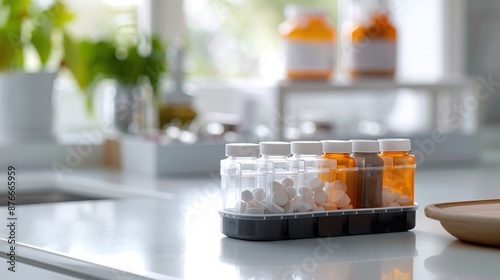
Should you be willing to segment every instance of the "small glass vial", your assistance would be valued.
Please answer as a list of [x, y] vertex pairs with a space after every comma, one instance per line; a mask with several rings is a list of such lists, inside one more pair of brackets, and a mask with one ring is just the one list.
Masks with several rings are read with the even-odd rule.
[[340, 209], [346, 209], [359, 208], [356, 199], [356, 175], [357, 173], [356, 160], [350, 156], [352, 149], [352, 142], [348, 141], [334, 140], [326, 140], [322, 142], [323, 159], [324, 158], [330, 161], [330, 177], [328, 189], [328, 200], [336, 205]]
[[288, 193], [294, 191], [297, 184], [297, 173], [298, 169], [297, 162], [289, 160], [290, 152], [290, 142], [267, 141], [265, 142], [260, 142], [260, 156], [258, 161], [265, 164], [267, 173], [266, 177], [267, 183], [265, 204], [266, 206], [266, 213], [277, 214], [292, 213], [295, 209], [292, 207], [293, 195]]
[[290, 159], [297, 163], [293, 166], [298, 168], [297, 189], [297, 193], [294, 197], [294, 202], [295, 212], [322, 211], [327, 210], [328, 204], [325, 182], [328, 182], [329, 178], [329, 170], [328, 161], [319, 157], [322, 153], [322, 144], [318, 141], [293, 141], [291, 144], [291, 154]]
[[[266, 195], [265, 189], [267, 169], [266, 171], [266, 164], [257, 160], [259, 153], [259, 145], [250, 143], [231, 143], [226, 145], [225, 150], [227, 158], [220, 161], [221, 187], [223, 210], [239, 213], [256, 214], [264, 214], [265, 207], [255, 201], [264, 200]], [[258, 205], [262, 209], [256, 209]]]
[[347, 52], [348, 61], [347, 70], [352, 77], [369, 76], [394, 77], [396, 66], [396, 46], [397, 32], [390, 16], [388, 0], [355, 0], [350, 3], [350, 14], [351, 19], [346, 22], [343, 27], [343, 37], [347, 44]]
[[380, 148], [379, 142], [375, 140], [351, 140], [352, 144], [352, 152], [351, 157], [356, 158], [356, 164], [358, 169], [357, 173], [356, 188], [356, 200], [355, 204], [362, 208], [375, 208], [383, 206], [382, 199], [382, 180], [384, 165], [384, 161], [378, 155]]
[[328, 23], [327, 19], [326, 12], [319, 8], [306, 6], [290, 5], [285, 8], [286, 21], [280, 27], [280, 32], [284, 42], [285, 65], [287, 78], [292, 79], [304, 80], [315, 79], [326, 80], [330, 79], [332, 74], [335, 63], [335, 57], [336, 45], [335, 47], [336, 34], [334, 28]]
[[380, 156], [384, 161], [385, 169], [383, 173], [383, 203], [385, 207], [394, 206], [412, 206], [414, 203], [414, 180], [416, 164], [415, 163], [415, 156], [408, 153], [411, 149], [411, 143], [409, 139], [379, 139], [381, 152]]

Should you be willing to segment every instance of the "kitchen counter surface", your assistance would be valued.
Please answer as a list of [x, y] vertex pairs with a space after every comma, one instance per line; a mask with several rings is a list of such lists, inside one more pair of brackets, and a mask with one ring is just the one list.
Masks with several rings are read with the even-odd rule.
[[[36, 180], [59, 180], [63, 184], [67, 181], [80, 181], [90, 185], [98, 185], [104, 182], [117, 188], [129, 187], [138, 190], [136, 198], [113, 199], [18, 206], [16, 210], [17, 219], [17, 252], [18, 262], [22, 261], [67, 275], [89, 279], [169, 279], [173, 278], [194, 279], [443, 279], [497, 279], [500, 272], [500, 249], [469, 244], [458, 241], [444, 230], [439, 223], [424, 216], [423, 209], [429, 203], [500, 197], [500, 163], [486, 162], [479, 164], [449, 168], [440, 167], [416, 169], [416, 200], [419, 204], [416, 228], [408, 232], [268, 242], [255, 242], [230, 239], [220, 233], [220, 223], [217, 211], [220, 207], [219, 192], [220, 179], [218, 174], [196, 177], [174, 177], [157, 179], [112, 171], [94, 170], [76, 170], [61, 177], [50, 171], [19, 171], [17, 188], [22, 188], [24, 182]], [[6, 227], [1, 226], [1, 252], [7, 252]], [[0, 273], [1, 279], [13, 279], [3, 260]], [[6, 207], [0, 207], [0, 218], [6, 225], [8, 215]], [[153, 199], [155, 192], [163, 194]], [[142, 197], [140, 193], [147, 193], [149, 197]]]

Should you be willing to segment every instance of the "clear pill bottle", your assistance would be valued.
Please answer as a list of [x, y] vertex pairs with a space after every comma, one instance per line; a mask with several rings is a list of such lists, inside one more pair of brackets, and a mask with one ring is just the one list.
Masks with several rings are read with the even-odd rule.
[[381, 152], [380, 156], [384, 161], [384, 165], [385, 169], [383, 173], [383, 194], [385, 206], [410, 206], [414, 204], [414, 180], [416, 164], [415, 163], [415, 156], [410, 154], [411, 146], [411, 141], [408, 139], [381, 139], [379, 140]]
[[378, 141], [374, 140], [351, 140], [352, 144], [352, 150], [351, 157], [355, 158], [358, 171], [357, 170], [356, 191], [356, 200], [355, 204], [362, 208], [374, 208], [383, 206], [382, 193], [382, 187], [384, 163], [383, 159], [378, 156], [380, 145]]
[[391, 15], [389, 9], [389, 0], [354, 0], [349, 3], [350, 7], [350, 18], [345, 23], [342, 28], [343, 38], [346, 42], [346, 48], [347, 66], [349, 74], [354, 77], [363, 76], [370, 76], [393, 77], [395, 73], [396, 66], [397, 48], [397, 30], [391, 19]]
[[[265, 197], [266, 173], [267, 175], [266, 164], [257, 160], [260, 153], [258, 144], [246, 143], [232, 143], [226, 144], [225, 151], [227, 158], [220, 161], [221, 187], [223, 210], [244, 213], [251, 212], [254, 210], [248, 210], [252, 207], [251, 203], [255, 197], [264, 199]], [[262, 208], [262, 213], [265, 211]]]
[[292, 206], [293, 198], [289, 197], [287, 192], [296, 188], [297, 185], [298, 163], [289, 159], [291, 151], [289, 142], [269, 141], [259, 142], [260, 150], [260, 156], [258, 161], [265, 164], [267, 173], [266, 178], [267, 182], [266, 189], [266, 197], [265, 201], [266, 207], [266, 213], [277, 214], [291, 213], [295, 210]]
[[[356, 180], [357, 173], [356, 160], [350, 156], [352, 149], [352, 142], [339, 140], [326, 140], [322, 142], [323, 158], [329, 160], [330, 172], [330, 184], [328, 187], [328, 200], [336, 204], [338, 208], [358, 208], [361, 206], [357, 204], [356, 197]], [[350, 201], [345, 205], [343, 199]], [[341, 198], [345, 195], [347, 198]]]
[[328, 165], [328, 161], [320, 157], [322, 153], [322, 144], [318, 141], [291, 141], [291, 154], [290, 159], [296, 162], [294, 167], [298, 168], [297, 187], [297, 195], [294, 197], [296, 212], [307, 212], [310, 205], [312, 211], [324, 211], [326, 210], [325, 206], [328, 201], [325, 186], [325, 182], [329, 182], [329, 174], [330, 170]]
[[313, 79], [327, 80], [331, 77], [335, 63], [336, 51], [336, 34], [335, 30], [328, 22], [326, 12], [319, 8], [307, 6], [293, 5], [288, 5], [285, 9], [286, 20], [280, 27], [280, 33], [283, 39], [286, 74], [288, 79], [308, 80]]

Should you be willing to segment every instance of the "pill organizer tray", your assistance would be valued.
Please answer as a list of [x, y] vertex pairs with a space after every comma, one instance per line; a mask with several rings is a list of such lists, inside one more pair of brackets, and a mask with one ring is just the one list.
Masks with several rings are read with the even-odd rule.
[[221, 230], [223, 234], [229, 237], [246, 240], [263, 241], [339, 236], [382, 233], [407, 231], [415, 228], [416, 212], [418, 206], [417, 202], [413, 206], [372, 208], [312, 212], [306, 213], [274, 214], [259, 215], [243, 214], [227, 211], [219, 211], [221, 218]]

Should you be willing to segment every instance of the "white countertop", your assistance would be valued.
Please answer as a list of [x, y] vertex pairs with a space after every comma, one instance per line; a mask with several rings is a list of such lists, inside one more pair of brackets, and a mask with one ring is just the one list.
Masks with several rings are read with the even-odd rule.
[[[489, 162], [480, 164], [450, 168], [428, 168], [416, 169], [416, 200], [420, 205], [417, 214], [417, 227], [409, 232], [267, 242], [255, 242], [226, 238], [220, 231], [219, 211], [219, 174], [203, 177], [157, 179], [110, 171], [89, 170], [75, 171], [63, 177], [63, 181], [84, 181], [88, 184], [107, 182], [107, 187], [123, 188], [128, 185], [150, 195], [156, 191], [164, 193], [163, 198], [131, 198], [18, 206], [17, 255], [30, 263], [34, 260], [66, 273], [73, 272], [75, 276], [89, 275], [104, 279], [167, 279], [171, 277], [189, 279], [443, 279], [497, 279], [500, 274], [500, 249], [469, 244], [458, 241], [444, 230], [439, 223], [424, 216], [423, 209], [429, 203], [500, 197], [500, 163]], [[20, 171], [18, 176], [18, 188], [23, 188], [23, 182], [41, 177], [57, 180], [51, 171]], [[0, 244], [2, 253], [7, 250], [5, 226], [1, 226]], [[6, 221], [7, 209], [0, 206], [0, 219]], [[2, 264], [0, 276], [10, 276]], [[174, 194], [172, 199], [166, 193]]]

